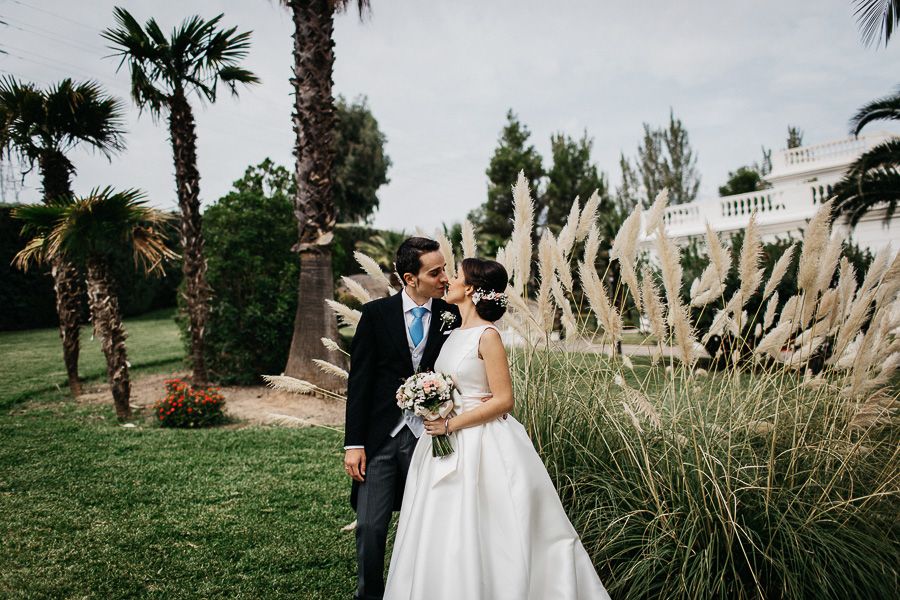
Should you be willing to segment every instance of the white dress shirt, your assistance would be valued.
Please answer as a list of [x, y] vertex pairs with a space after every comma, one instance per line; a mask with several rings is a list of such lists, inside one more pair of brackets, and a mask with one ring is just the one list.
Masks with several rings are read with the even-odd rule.
[[[422, 306], [427, 310], [422, 317], [423, 336], [418, 346], [413, 346], [410, 330], [414, 317], [412, 310], [419, 306], [407, 293], [405, 287], [401, 293], [402, 304], [406, 328], [405, 332], [414, 370], [418, 371], [424, 352], [427, 343], [432, 315], [432, 298], [429, 298]], [[389, 435], [394, 438], [405, 426], [409, 428], [418, 439], [424, 432], [424, 426], [422, 418], [415, 415], [412, 411], [404, 410], [399, 421]], [[345, 446], [344, 449], [364, 448], [362, 446]]]

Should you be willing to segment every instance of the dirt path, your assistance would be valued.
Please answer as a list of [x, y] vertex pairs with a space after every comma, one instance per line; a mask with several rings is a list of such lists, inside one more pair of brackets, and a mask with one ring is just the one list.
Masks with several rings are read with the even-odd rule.
[[[342, 401], [317, 398], [313, 396], [303, 396], [275, 390], [262, 386], [221, 386], [221, 391], [225, 398], [225, 410], [228, 415], [239, 420], [237, 426], [256, 424], [273, 424], [298, 427], [317, 425], [342, 428], [344, 423], [345, 405]], [[149, 375], [132, 380], [131, 404], [147, 413], [152, 405], [164, 396], [164, 380], [174, 377], [188, 377], [188, 372], [164, 375]], [[106, 404], [112, 406], [113, 401], [108, 385], [89, 386], [84, 394], [78, 397], [78, 402]]]

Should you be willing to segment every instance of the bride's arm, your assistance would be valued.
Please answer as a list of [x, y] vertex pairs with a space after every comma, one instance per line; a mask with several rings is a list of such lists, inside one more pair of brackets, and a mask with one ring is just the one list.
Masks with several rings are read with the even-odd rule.
[[[479, 345], [479, 353], [484, 361], [489, 386], [492, 397], [485, 401], [478, 407], [451, 418], [446, 422], [451, 433], [464, 428], [476, 426], [494, 420], [512, 411], [514, 404], [511, 380], [507, 357], [500, 335], [495, 329], [489, 328], [482, 334]], [[426, 422], [426, 427], [431, 433], [438, 435], [445, 433], [443, 419], [431, 422]]]

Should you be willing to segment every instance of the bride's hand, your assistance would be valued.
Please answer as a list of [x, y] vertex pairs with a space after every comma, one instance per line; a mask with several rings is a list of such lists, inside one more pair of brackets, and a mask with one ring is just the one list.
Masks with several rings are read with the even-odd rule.
[[438, 436], [447, 434], [447, 422], [449, 418], [441, 418], [434, 420], [428, 420], [424, 421], [424, 426], [427, 433], [432, 436]]

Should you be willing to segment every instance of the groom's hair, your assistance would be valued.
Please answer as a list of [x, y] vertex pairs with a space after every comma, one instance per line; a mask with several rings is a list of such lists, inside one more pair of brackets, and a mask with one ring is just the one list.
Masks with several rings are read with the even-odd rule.
[[395, 262], [395, 267], [401, 282], [405, 285], [404, 275], [407, 273], [418, 275], [421, 268], [421, 256], [427, 253], [440, 250], [440, 246], [438, 242], [424, 237], [411, 237], [402, 242], [397, 250]]

